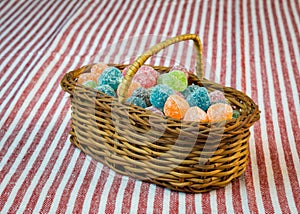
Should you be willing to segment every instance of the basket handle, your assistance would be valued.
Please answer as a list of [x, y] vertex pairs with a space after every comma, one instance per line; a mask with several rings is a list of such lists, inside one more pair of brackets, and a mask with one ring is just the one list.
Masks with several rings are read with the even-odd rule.
[[203, 77], [203, 71], [202, 50], [202, 46], [200, 38], [195, 34], [183, 34], [185, 35], [181, 35], [174, 37], [170, 38], [153, 46], [136, 59], [129, 67], [125, 76], [122, 81], [120, 88], [119, 98], [119, 102], [123, 102], [126, 98], [126, 93], [125, 93], [128, 89], [134, 76], [137, 71], [145, 62], [148, 58], [157, 53], [164, 48], [181, 41], [189, 40], [193, 40], [194, 42], [195, 47], [196, 51], [196, 63], [197, 61], [196, 70], [196, 74], [201, 80]]

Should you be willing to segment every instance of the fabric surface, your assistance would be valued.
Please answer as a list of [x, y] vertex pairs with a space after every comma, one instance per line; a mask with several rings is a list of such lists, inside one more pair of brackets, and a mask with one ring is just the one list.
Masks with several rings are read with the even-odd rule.
[[[31, 0], [23, 1], [1, 0], [0, 5], [0, 200], [0, 213], [133, 213], [300, 213], [300, 106], [299, 101], [300, 83], [300, 2], [296, 0], [199, 1], [195, 0], [171, 1], [133, 1], [37, 1]], [[118, 175], [111, 170], [87, 156], [70, 144], [69, 137], [71, 113], [69, 96], [61, 89], [59, 82], [65, 73], [86, 64], [99, 61], [120, 63], [129, 62], [152, 45], [166, 38], [185, 33], [195, 33], [202, 39], [205, 62], [205, 77], [213, 81], [241, 90], [252, 98], [258, 105], [261, 111], [261, 118], [251, 129], [251, 136], [249, 144], [250, 159], [244, 174], [238, 179], [221, 189], [201, 194], [186, 194], [173, 191], [127, 177]], [[162, 52], [161, 57], [152, 59], [148, 62], [165, 65], [178, 62], [194, 70], [193, 46], [189, 42], [187, 48], [180, 49], [180, 45]]]

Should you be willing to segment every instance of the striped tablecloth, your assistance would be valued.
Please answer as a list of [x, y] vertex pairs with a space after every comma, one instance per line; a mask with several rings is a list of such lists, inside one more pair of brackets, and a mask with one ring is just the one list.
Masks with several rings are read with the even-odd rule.
[[[300, 0], [250, 0], [238, 1], [198, 0], [105, 1], [69, 1], [1, 0], [0, 5], [0, 111], [0, 213], [129, 213], [300, 213], [300, 106], [299, 102], [300, 86]], [[141, 54], [140, 50], [130, 47], [130, 41], [141, 41], [144, 50], [161, 39], [185, 33], [195, 33], [202, 39], [206, 64], [205, 75], [209, 79], [238, 89], [249, 95], [260, 106], [261, 118], [251, 129], [250, 148], [250, 161], [243, 176], [221, 189], [201, 194], [191, 194], [179, 193], [127, 177], [118, 175], [101, 164], [97, 163], [70, 144], [69, 138], [70, 120], [70, 103], [68, 95], [60, 89], [59, 82], [65, 73], [86, 64], [100, 60], [111, 62], [131, 60], [132, 56], [125, 56], [127, 49], [136, 54]], [[152, 60], [156, 63], [171, 63], [174, 55], [193, 68], [191, 52], [184, 49], [185, 54], [171, 52], [171, 56]]]

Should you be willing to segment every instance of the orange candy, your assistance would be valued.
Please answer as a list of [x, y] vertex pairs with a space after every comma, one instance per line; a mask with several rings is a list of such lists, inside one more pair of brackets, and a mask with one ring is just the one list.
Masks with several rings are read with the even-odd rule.
[[98, 78], [102, 73], [108, 66], [106, 64], [99, 62], [101, 63], [98, 63], [92, 66], [91, 71], [91, 73], [95, 74]]
[[[137, 81], [132, 81], [128, 89], [127, 93], [127, 97], [130, 97], [135, 89], [139, 88], [140, 87], [141, 87], [140, 83], [136, 82]], [[117, 94], [119, 97], [119, 93], [120, 91], [119, 92], [121, 85], [120, 83], [117, 90]]]
[[233, 110], [231, 106], [225, 103], [217, 103], [210, 106], [207, 111], [207, 114], [209, 122], [218, 122], [226, 120], [232, 119]]
[[173, 94], [168, 97], [166, 102], [164, 106], [164, 112], [166, 116], [169, 116], [176, 119], [182, 119], [189, 108], [190, 107], [186, 100], [180, 96], [175, 94]]
[[89, 80], [92, 80], [97, 83], [98, 82], [98, 78], [97, 75], [96, 75], [92, 73], [84, 73], [80, 74], [80, 75], [77, 81], [80, 85], [81, 84]]
[[206, 112], [200, 108], [196, 106], [192, 106], [194, 107], [190, 107], [187, 111], [183, 119], [184, 121], [188, 121], [203, 122], [208, 122], [208, 118]]

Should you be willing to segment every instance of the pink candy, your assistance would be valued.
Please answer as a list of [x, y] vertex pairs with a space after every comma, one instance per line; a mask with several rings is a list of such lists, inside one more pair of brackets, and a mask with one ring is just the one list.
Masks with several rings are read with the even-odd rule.
[[[135, 75], [134, 74], [133, 80], [140, 83], [142, 87], [146, 88], [150, 88], [156, 85], [157, 79], [159, 75], [159, 73], [153, 68], [149, 66], [144, 65], [140, 67]], [[125, 76], [127, 71], [129, 67], [129, 66], [125, 68], [122, 73], [123, 75], [124, 76]]]
[[196, 106], [192, 107], [190, 107], [187, 111], [183, 119], [184, 121], [188, 121], [203, 122], [208, 122], [208, 118], [206, 112], [200, 108]]

